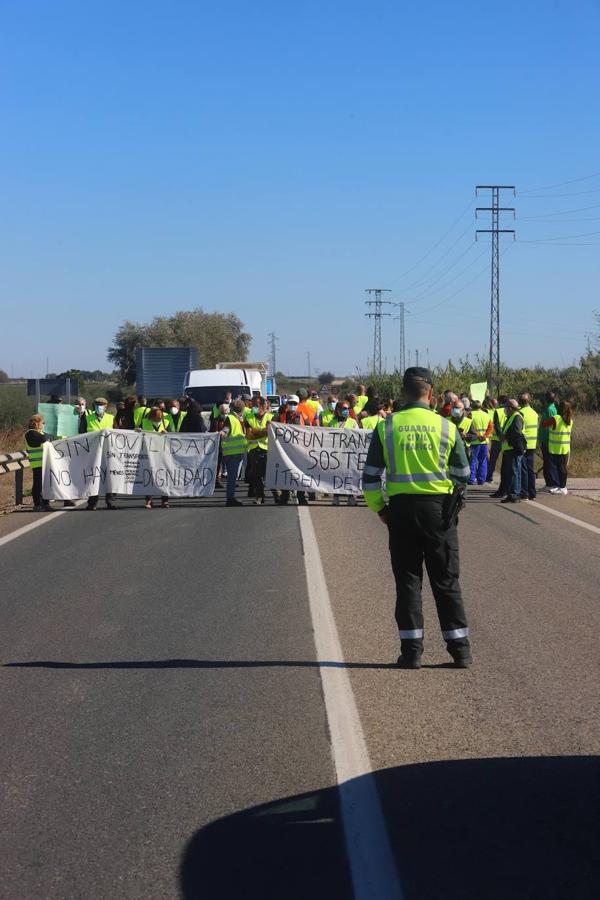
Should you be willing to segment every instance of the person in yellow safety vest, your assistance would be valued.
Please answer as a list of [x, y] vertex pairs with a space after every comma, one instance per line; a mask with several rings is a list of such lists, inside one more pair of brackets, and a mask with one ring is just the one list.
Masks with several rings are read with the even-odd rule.
[[383, 402], [377, 398], [371, 398], [368, 401], [364, 409], [365, 414], [359, 420], [359, 427], [363, 429], [374, 429], [385, 416], [383, 409]]
[[268, 424], [273, 419], [273, 415], [270, 411], [268, 402], [263, 397], [255, 398], [251, 416], [247, 420], [248, 455], [247, 466], [249, 474], [249, 483], [253, 489], [254, 505], [264, 504], [265, 497], [264, 486], [264, 479], [266, 472], [268, 437]]
[[50, 512], [52, 509], [48, 500], [44, 500], [42, 494], [42, 476], [43, 444], [52, 440], [52, 436], [44, 432], [45, 419], [41, 414], [36, 414], [28, 420], [28, 429], [24, 436], [25, 444], [29, 459], [29, 465], [33, 477], [32, 494], [34, 505], [34, 511], [39, 512], [45, 511]]
[[477, 435], [475, 430], [472, 424], [472, 420], [465, 415], [464, 402], [458, 398], [454, 403], [451, 412], [451, 419], [456, 426], [463, 441], [467, 449], [467, 456], [471, 441], [476, 439]]
[[[170, 430], [163, 411], [158, 405], [151, 408], [148, 414], [143, 417], [141, 426], [138, 430], [162, 435], [166, 434]], [[153, 509], [153, 504], [152, 495], [145, 495], [145, 509]], [[169, 495], [161, 495], [161, 508], [169, 508]]]
[[502, 503], [510, 503], [521, 502], [521, 480], [522, 458], [526, 448], [526, 443], [523, 428], [523, 417], [519, 410], [519, 405], [516, 399], [510, 397], [505, 404], [506, 419], [503, 428], [502, 453], [503, 451], [500, 485], [497, 491], [490, 495], [495, 498], [502, 498]]
[[324, 411], [319, 399], [318, 391], [314, 390], [311, 390], [310, 395], [305, 401], [306, 404], [313, 413], [314, 424], [318, 424], [320, 415]]
[[[114, 416], [106, 412], [108, 402], [104, 397], [99, 397], [94, 400], [94, 409], [86, 412], [86, 432], [100, 431], [113, 428]], [[99, 494], [88, 496], [87, 507], [87, 511], [93, 511], [97, 509], [98, 498]], [[114, 495], [108, 491], [105, 495], [106, 508], [111, 510], [118, 509], [114, 502]]]
[[[358, 422], [349, 415], [351, 410], [349, 401], [340, 401], [336, 404], [335, 413], [336, 421], [332, 427], [347, 429], [358, 429]], [[352, 494], [347, 494], [347, 504], [350, 506], [357, 506], [356, 497]], [[333, 501], [333, 505], [339, 506], [340, 502], [340, 494], [334, 494]]]
[[358, 418], [363, 411], [369, 399], [364, 384], [358, 384], [356, 394], [353, 395], [354, 400], [353, 407], [353, 411]]
[[170, 402], [168, 411], [166, 413], [165, 417], [169, 432], [178, 432], [181, 430], [182, 424], [187, 415], [187, 412], [182, 410], [180, 401], [174, 397]]
[[[380, 422], [372, 435], [363, 475], [363, 491], [366, 503], [388, 528], [390, 554], [396, 585], [396, 620], [399, 631], [401, 652], [397, 665], [410, 669], [420, 669], [423, 649], [422, 576], [424, 561], [429, 576], [444, 640], [456, 667], [465, 668], [472, 663], [468, 627], [460, 589], [456, 498], [453, 494], [454, 485], [467, 483], [470, 473], [465, 447], [452, 421], [438, 414], [429, 407], [432, 394], [432, 374], [427, 368], [411, 367], [404, 372], [403, 382], [406, 405]], [[385, 494], [381, 483], [385, 472]]]
[[319, 425], [322, 427], [336, 427], [337, 423], [335, 412], [337, 402], [337, 398], [332, 395], [328, 395], [326, 406], [322, 411], [319, 417]]
[[568, 465], [570, 453], [573, 422], [572, 405], [567, 401], [563, 400], [558, 403], [556, 415], [541, 422], [542, 426], [549, 429], [548, 434], [548, 448], [553, 465], [558, 476], [559, 486], [550, 488], [550, 493], [564, 495], [568, 493], [567, 487]]
[[526, 443], [526, 448], [522, 460], [521, 491], [521, 499], [536, 500], [535, 454], [537, 442], [539, 418], [538, 413], [530, 406], [530, 396], [528, 392], [522, 392], [519, 397], [519, 410], [523, 417], [523, 430]]
[[134, 428], [140, 428], [142, 420], [150, 411], [150, 408], [147, 404], [147, 398], [143, 395], [138, 395], [137, 400], [137, 404], [133, 411]]
[[232, 403], [233, 411], [226, 417], [224, 425], [220, 432], [223, 458], [227, 468], [226, 507], [238, 507], [244, 505], [235, 498], [236, 483], [240, 466], [247, 449], [245, 410], [246, 406], [243, 400], [239, 398]]
[[506, 415], [504, 405], [507, 397], [502, 397], [498, 400], [490, 396], [488, 400], [488, 407], [492, 420], [492, 428], [490, 448], [490, 453], [487, 470], [486, 482], [490, 484], [492, 483], [498, 459], [501, 452], [503, 427], [506, 420]]
[[470, 463], [471, 471], [469, 483], [483, 485], [487, 477], [488, 447], [488, 440], [492, 431], [492, 421], [488, 412], [483, 410], [481, 402], [473, 400], [472, 405], [471, 425], [477, 436], [471, 441], [470, 450]]

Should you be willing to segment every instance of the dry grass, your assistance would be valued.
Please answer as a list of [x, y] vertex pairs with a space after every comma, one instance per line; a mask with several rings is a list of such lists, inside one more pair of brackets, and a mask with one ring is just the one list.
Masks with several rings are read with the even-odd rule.
[[[15, 505], [15, 478], [14, 473], [0, 474], [0, 512], [10, 510]], [[0, 454], [18, 451], [25, 449], [22, 429], [14, 428], [0, 432]], [[30, 469], [24, 469], [24, 505], [30, 505], [32, 502], [30, 494], [32, 481], [32, 477]]]

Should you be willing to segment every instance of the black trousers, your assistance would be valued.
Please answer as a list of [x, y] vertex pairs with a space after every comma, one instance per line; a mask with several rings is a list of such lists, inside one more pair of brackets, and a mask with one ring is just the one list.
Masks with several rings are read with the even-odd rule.
[[256, 448], [248, 452], [247, 470], [249, 478], [249, 482], [253, 489], [253, 496], [258, 499], [264, 499], [265, 495], [264, 488], [264, 478], [266, 473], [267, 455], [267, 451], [260, 448]]
[[389, 531], [389, 544], [392, 567], [396, 583], [396, 602], [395, 617], [399, 629], [402, 654], [408, 657], [422, 654], [424, 623], [422, 609], [423, 562], [425, 563], [436, 605], [439, 622], [449, 653], [456, 659], [470, 656], [468, 628], [459, 581], [459, 555], [457, 525], [456, 520], [447, 528], [443, 519], [443, 497], [429, 497], [409, 495], [395, 495], [390, 500]]
[[497, 440], [490, 441], [490, 456], [488, 461], [487, 478], [487, 482], [492, 482], [495, 469], [501, 450], [501, 441]]
[[550, 454], [552, 463], [554, 465], [554, 469], [557, 475], [558, 485], [561, 489], [567, 486], [567, 482], [568, 466], [569, 454]]
[[31, 468], [33, 481], [32, 486], [32, 497], [35, 506], [40, 506], [43, 504], [42, 491], [42, 467]]
[[541, 443], [541, 447], [543, 460], [543, 474], [547, 488], [560, 486], [558, 474], [554, 460], [554, 456], [549, 451], [548, 444]]

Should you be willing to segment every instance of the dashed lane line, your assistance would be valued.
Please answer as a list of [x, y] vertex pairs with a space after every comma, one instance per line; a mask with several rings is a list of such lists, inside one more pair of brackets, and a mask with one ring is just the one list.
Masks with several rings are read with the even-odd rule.
[[[347, 671], [343, 666], [320, 666], [320, 673], [331, 740], [332, 753], [340, 799], [340, 806], [355, 900], [402, 900], [403, 895], [387, 832], [361, 722]], [[343, 664], [344, 660], [309, 508], [298, 508], [309, 601], [318, 662], [335, 661]]]

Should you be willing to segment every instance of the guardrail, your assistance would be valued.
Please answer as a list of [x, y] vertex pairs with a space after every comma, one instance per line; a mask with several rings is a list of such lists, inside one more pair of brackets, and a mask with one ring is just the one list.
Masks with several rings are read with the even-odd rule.
[[15, 472], [15, 501], [16, 505], [21, 505], [23, 501], [23, 469], [30, 467], [28, 455], [25, 450], [6, 454], [0, 454], [0, 475]]

